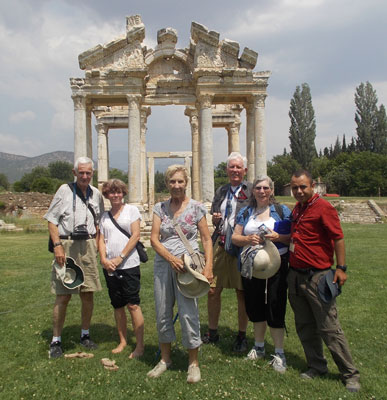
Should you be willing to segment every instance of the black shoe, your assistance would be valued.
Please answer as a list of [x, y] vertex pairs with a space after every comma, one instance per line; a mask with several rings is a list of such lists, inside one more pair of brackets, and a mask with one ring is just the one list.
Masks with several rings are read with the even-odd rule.
[[244, 337], [237, 335], [232, 348], [234, 352], [239, 352], [241, 353], [247, 351], [248, 348], [247, 339], [244, 335]]
[[49, 354], [49, 358], [58, 358], [62, 356], [63, 354], [63, 352], [61, 346], [61, 342], [59, 341], [55, 341], [50, 344]]
[[218, 342], [220, 338], [219, 334], [212, 334], [209, 332], [208, 332], [203, 335], [202, 341], [204, 344], [208, 344], [212, 343], [214, 344]]
[[98, 346], [91, 340], [89, 335], [88, 334], [81, 336], [80, 343], [81, 345], [88, 349], [97, 349]]

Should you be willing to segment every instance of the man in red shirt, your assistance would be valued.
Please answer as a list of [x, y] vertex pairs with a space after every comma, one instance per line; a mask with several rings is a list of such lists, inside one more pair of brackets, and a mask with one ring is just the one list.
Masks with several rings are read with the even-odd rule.
[[314, 193], [314, 183], [309, 172], [301, 169], [292, 175], [291, 182], [291, 189], [294, 196], [298, 201], [292, 213], [292, 222], [288, 281], [289, 289], [288, 294], [290, 303], [294, 312], [297, 333], [303, 346], [308, 366], [308, 370], [300, 375], [305, 379], [311, 379], [327, 373], [327, 362], [323, 354], [323, 341], [329, 349], [342, 377], [343, 382], [351, 393], [360, 391], [359, 373], [353, 363], [348, 344], [338, 319], [335, 298], [328, 302], [320, 297], [318, 288], [319, 282], [330, 271], [333, 264], [335, 254], [337, 264], [333, 280], [340, 288], [347, 280], [345, 261], [345, 244], [339, 218], [335, 209], [331, 204]]

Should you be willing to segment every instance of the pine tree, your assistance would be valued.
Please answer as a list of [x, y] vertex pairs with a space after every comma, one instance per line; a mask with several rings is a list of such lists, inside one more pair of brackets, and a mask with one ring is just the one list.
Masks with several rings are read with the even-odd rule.
[[387, 154], [387, 120], [386, 111], [384, 105], [382, 104], [379, 109], [377, 115], [377, 133], [374, 138], [374, 148], [376, 153], [385, 154]]
[[347, 152], [347, 147], [346, 143], [345, 134], [343, 134], [342, 147], [342, 152]]
[[312, 160], [317, 156], [317, 153], [315, 145], [316, 129], [316, 125], [310, 89], [307, 83], [303, 83], [301, 86], [297, 86], [293, 96], [290, 102], [290, 107], [289, 116], [291, 121], [291, 125], [289, 130], [289, 134], [291, 153], [292, 157], [304, 168], [310, 169]]
[[386, 125], [387, 127], [385, 107], [382, 104], [378, 110], [377, 104], [378, 99], [375, 91], [370, 82], [366, 82], [366, 84], [362, 83], [356, 88], [355, 99], [356, 108], [355, 121], [357, 125], [356, 129], [358, 138], [356, 142], [358, 151], [368, 151], [382, 153], [386, 151], [386, 138], [387, 140]]

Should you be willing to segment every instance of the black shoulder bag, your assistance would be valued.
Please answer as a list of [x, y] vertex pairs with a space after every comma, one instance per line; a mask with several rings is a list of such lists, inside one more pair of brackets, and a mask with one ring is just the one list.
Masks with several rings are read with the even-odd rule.
[[[139, 255], [140, 261], [144, 263], [148, 262], [148, 255], [147, 255], [145, 247], [141, 241], [138, 241], [135, 247]], [[126, 236], [130, 239], [131, 235], [125, 230], [120, 226], [114, 218], [110, 211], [109, 210], [108, 214], [112, 222], [117, 229]]]

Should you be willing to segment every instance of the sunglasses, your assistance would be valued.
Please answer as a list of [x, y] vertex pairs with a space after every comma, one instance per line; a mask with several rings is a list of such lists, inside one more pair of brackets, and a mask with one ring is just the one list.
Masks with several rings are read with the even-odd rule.
[[270, 187], [266, 186], [257, 186], [253, 189], [260, 191], [262, 188], [265, 192], [266, 191], [270, 190]]

